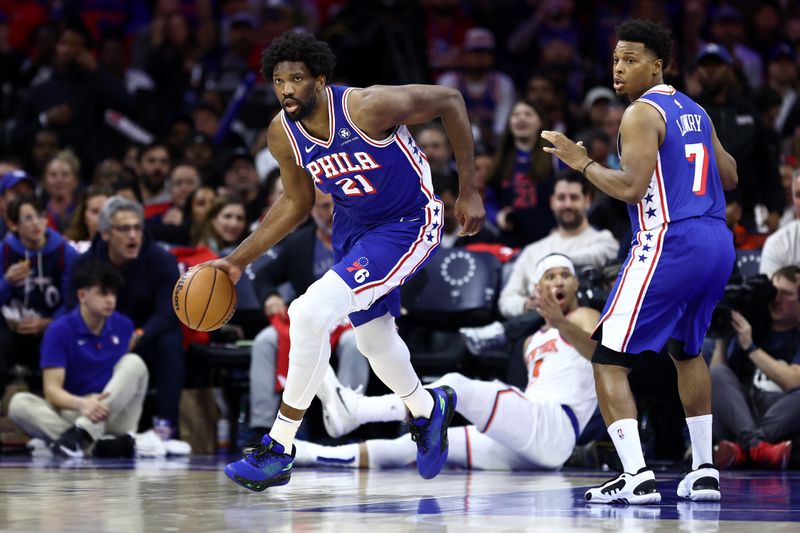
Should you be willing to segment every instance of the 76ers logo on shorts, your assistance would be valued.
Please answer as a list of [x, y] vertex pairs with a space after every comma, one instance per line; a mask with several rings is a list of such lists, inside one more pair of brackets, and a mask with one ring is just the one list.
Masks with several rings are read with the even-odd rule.
[[363, 283], [369, 276], [369, 271], [365, 268], [369, 263], [369, 259], [365, 257], [361, 257], [355, 261], [348, 267], [346, 269], [347, 272], [354, 272], [354, 278], [357, 283]]

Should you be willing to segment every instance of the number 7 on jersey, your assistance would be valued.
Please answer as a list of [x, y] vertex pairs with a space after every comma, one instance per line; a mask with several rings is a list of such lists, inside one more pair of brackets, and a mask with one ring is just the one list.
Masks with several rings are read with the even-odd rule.
[[706, 183], [708, 167], [708, 152], [706, 146], [702, 143], [691, 143], [685, 145], [685, 155], [690, 164], [694, 164], [694, 174], [692, 190], [696, 195], [701, 196], [706, 194]]

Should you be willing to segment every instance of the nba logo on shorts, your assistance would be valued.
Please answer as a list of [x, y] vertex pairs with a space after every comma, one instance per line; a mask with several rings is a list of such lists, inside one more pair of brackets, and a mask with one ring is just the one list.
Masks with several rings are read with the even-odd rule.
[[618, 428], [617, 431], [617, 433], [619, 437], [621, 440], [625, 438], [625, 434], [622, 428]]

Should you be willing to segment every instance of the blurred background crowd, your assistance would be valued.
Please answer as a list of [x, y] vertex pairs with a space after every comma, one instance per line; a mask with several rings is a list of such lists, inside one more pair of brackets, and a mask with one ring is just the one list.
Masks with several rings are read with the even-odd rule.
[[[524, 339], [540, 326], [531, 280], [537, 259], [553, 251], [567, 254], [580, 268], [581, 302], [600, 308], [630, 244], [631, 234], [625, 205], [600, 193], [544, 151], [539, 131], [553, 128], [583, 142], [594, 161], [618, 169], [617, 133], [626, 105], [610, 90], [614, 27], [630, 17], [654, 20], [672, 29], [675, 58], [665, 71], [665, 81], [698, 101], [709, 113], [721, 142], [737, 161], [740, 187], [728, 195], [726, 216], [738, 251], [737, 265], [703, 350], [723, 397], [715, 397], [715, 407], [739, 400], [751, 418], [714, 426], [717, 441], [738, 443], [743, 449], [790, 440], [800, 433], [800, 417], [775, 419], [774, 405], [800, 411], [800, 172], [800, 62], [800, 3], [789, 0], [763, 1], [487, 0], [25, 0], [0, 0], [0, 247], [0, 375], [8, 390], [41, 390], [40, 347], [49, 326], [77, 305], [72, 271], [90, 259], [108, 263], [124, 276], [124, 285], [117, 290], [116, 309], [135, 324], [129, 347], [147, 363], [150, 386], [139, 428], [153, 427], [164, 438], [203, 432], [191, 418], [211, 416], [188, 403], [189, 393], [223, 385], [209, 405], [219, 410], [209, 425], [222, 450], [230, 438], [259, 434], [274, 421], [285, 364], [285, 306], [332, 265], [330, 237], [332, 200], [319, 194], [311, 219], [250, 267], [239, 288], [239, 308], [230, 325], [208, 337], [181, 328], [172, 311], [169, 296], [181, 270], [227, 252], [247, 235], [282, 191], [277, 164], [268, 152], [266, 127], [280, 108], [269, 81], [259, 74], [261, 50], [284, 31], [307, 31], [328, 42], [338, 59], [332, 83], [350, 85], [433, 83], [456, 87], [464, 96], [475, 137], [475, 172], [487, 209], [487, 226], [477, 237], [460, 238], [452, 209], [459, 191], [453, 152], [440, 123], [417, 125], [412, 130], [431, 164], [436, 191], [446, 205], [445, 236], [437, 261], [404, 290], [401, 330], [421, 375], [432, 377], [454, 370], [477, 377], [498, 377], [523, 387], [528, 378], [522, 361]], [[643, 444], [649, 460], [680, 461], [687, 446], [671, 362], [664, 353], [638, 366], [631, 377], [639, 402]], [[336, 372], [344, 385], [382, 391], [346, 331], [335, 349]], [[573, 459], [576, 464], [602, 464], [603, 422], [588, 426]], [[763, 348], [786, 374], [764, 369], [750, 357], [752, 344]], [[308, 438], [322, 437], [318, 417], [310, 416], [303, 431]]]

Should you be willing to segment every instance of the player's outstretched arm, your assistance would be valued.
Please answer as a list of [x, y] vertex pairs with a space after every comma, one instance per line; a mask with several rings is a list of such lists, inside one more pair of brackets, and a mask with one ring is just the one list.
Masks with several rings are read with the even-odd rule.
[[727, 191], [733, 190], [737, 187], [738, 183], [737, 165], [735, 160], [724, 148], [718, 138], [712, 123], [712, 135], [716, 161], [723, 189]]
[[447, 87], [432, 85], [406, 85], [402, 86], [374, 86], [353, 92], [348, 99], [348, 109], [356, 125], [371, 136], [382, 138], [386, 132], [400, 125], [409, 125], [425, 123], [440, 117], [453, 147], [459, 176], [459, 196], [454, 210], [462, 229], [459, 235], [473, 235], [482, 229], [485, 212], [474, 178], [474, 149], [471, 129], [463, 98], [457, 90]]
[[536, 310], [547, 322], [552, 327], [558, 330], [560, 335], [568, 342], [584, 357], [590, 360], [597, 343], [591, 336], [600, 317], [599, 313], [594, 309], [587, 307], [578, 307], [567, 316], [565, 316], [560, 306], [550, 291], [540, 291], [537, 300]]
[[584, 173], [588, 180], [608, 195], [634, 205], [640, 202], [645, 195], [657, 163], [658, 148], [665, 131], [664, 120], [655, 108], [646, 103], [634, 103], [625, 111], [620, 127], [620, 134], [622, 145], [621, 170], [608, 169], [591, 159], [582, 145], [574, 142], [561, 133], [554, 131], [542, 131], [541, 136], [555, 146], [543, 148], [546, 152], [554, 154], [571, 168]]
[[271, 248], [305, 219], [312, 209], [315, 199], [315, 192], [312, 179], [307, 172], [296, 164], [287, 136], [280, 122], [280, 116], [276, 116], [270, 125], [268, 132], [268, 139], [270, 151], [280, 165], [280, 173], [284, 191], [267, 213], [257, 228], [228, 256], [210, 264], [226, 271], [234, 282], [238, 281], [241, 271], [254, 260]]

